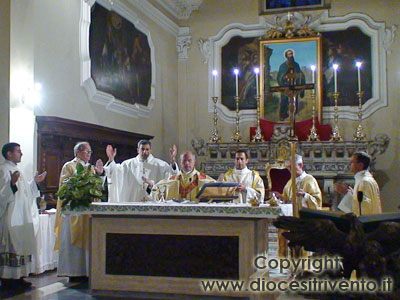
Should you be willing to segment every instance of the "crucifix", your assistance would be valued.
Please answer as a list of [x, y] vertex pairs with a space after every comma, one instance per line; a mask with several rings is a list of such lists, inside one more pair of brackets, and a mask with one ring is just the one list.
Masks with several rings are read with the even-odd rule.
[[[291, 148], [291, 184], [292, 193], [291, 197], [293, 208], [293, 216], [298, 217], [299, 215], [299, 210], [301, 206], [301, 203], [297, 203], [296, 190], [296, 174], [295, 159], [297, 138], [295, 134], [295, 118], [296, 106], [295, 104], [297, 96], [303, 91], [307, 89], [313, 89], [315, 84], [310, 84], [296, 85], [296, 81], [298, 75], [293, 68], [289, 68], [285, 74], [284, 79], [289, 82], [289, 85], [272, 87], [268, 88], [270, 92], [279, 92], [289, 98], [289, 121], [290, 123], [289, 140]], [[302, 74], [299, 76], [303, 76]]]

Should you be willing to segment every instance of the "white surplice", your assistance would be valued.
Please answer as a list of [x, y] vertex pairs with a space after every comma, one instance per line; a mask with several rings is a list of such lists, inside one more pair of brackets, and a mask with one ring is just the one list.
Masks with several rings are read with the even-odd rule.
[[156, 158], [150, 154], [146, 160], [141, 159], [139, 155], [134, 158], [126, 160], [120, 164], [113, 162], [107, 163], [104, 168], [107, 176], [109, 196], [108, 201], [111, 202], [131, 202], [142, 201], [151, 199], [146, 190], [148, 185], [143, 182], [142, 177], [148, 178], [155, 183], [163, 179], [167, 179], [172, 175], [178, 173], [179, 169], [175, 163], [176, 169], [174, 170], [171, 165], [166, 162]]
[[251, 171], [246, 167], [240, 170], [233, 168], [235, 169], [230, 169], [224, 174], [223, 181], [226, 182], [241, 183], [246, 186], [246, 192], [234, 192], [237, 194], [239, 203], [245, 203], [252, 199], [255, 199], [263, 203], [265, 193], [263, 180], [262, 179], [257, 171]]
[[[36, 248], [35, 229], [37, 231], [39, 224], [39, 217], [36, 199], [40, 194], [38, 189], [34, 180], [28, 182], [23, 173], [16, 164], [7, 160], [0, 164], [0, 257], [0, 278], [17, 279], [28, 275], [31, 271], [31, 257], [35, 252]], [[17, 191], [14, 193], [11, 187], [11, 172], [20, 171], [20, 176], [16, 183]]]

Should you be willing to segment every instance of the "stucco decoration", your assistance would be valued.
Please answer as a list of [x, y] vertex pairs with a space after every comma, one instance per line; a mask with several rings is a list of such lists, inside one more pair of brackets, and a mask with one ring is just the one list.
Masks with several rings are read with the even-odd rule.
[[179, 19], [187, 19], [189, 18], [193, 11], [198, 10], [203, 1], [204, 0], [159, 0], [158, 3], [162, 6], [176, 18]]
[[209, 40], [199, 39], [197, 42], [198, 47], [201, 53], [204, 57], [203, 63], [206, 64], [208, 63], [211, 55], [210, 42]]
[[[124, 115], [135, 118], [142, 117], [149, 118], [151, 110], [154, 106], [155, 96], [155, 88], [156, 66], [154, 52], [155, 54], [154, 45], [148, 27], [133, 11], [118, 0], [111, 1], [107, 0], [88, 1], [82, 0], [81, 1], [80, 43], [81, 73], [81, 85], [88, 95], [89, 101], [105, 106], [106, 109]], [[89, 30], [91, 15], [91, 6], [96, 2], [108, 10], [112, 10], [131, 22], [139, 30], [147, 36], [148, 41], [151, 52], [150, 58], [151, 60], [151, 88], [149, 101], [147, 106], [136, 103], [132, 104], [121, 101], [110, 94], [97, 90], [96, 86], [91, 75], [91, 62], [89, 50]]]
[[[374, 77], [372, 83], [373, 89], [371, 98], [363, 104], [363, 119], [367, 118], [379, 109], [388, 105], [387, 92], [387, 84], [386, 59], [387, 51], [393, 42], [397, 27], [393, 26], [386, 29], [385, 22], [378, 22], [374, 20], [368, 15], [360, 13], [352, 13], [339, 17], [330, 17], [327, 10], [322, 11], [312, 11], [305, 13], [296, 12], [290, 16], [292, 22], [296, 28], [307, 28], [321, 33], [341, 30], [345, 30], [350, 27], [357, 27], [365, 34], [371, 38], [371, 49], [372, 71]], [[209, 94], [208, 109], [211, 114], [213, 110], [213, 103], [211, 99], [213, 95], [212, 87], [213, 79], [211, 74], [214, 69], [221, 71], [221, 48], [228, 43], [231, 38], [236, 36], [247, 37], [259, 37], [263, 36], [268, 32], [272, 33], [275, 29], [278, 33], [282, 30], [287, 20], [287, 14], [274, 15], [276, 16], [268, 15], [260, 16], [258, 24], [247, 25], [236, 23], [229, 24], [223, 28], [214, 36], [209, 37], [210, 45], [210, 58], [208, 64], [208, 72]], [[341, 119], [357, 120], [358, 106], [339, 106], [339, 115]], [[219, 103], [217, 107], [219, 118], [228, 123], [234, 123], [235, 119], [235, 112], [230, 110], [225, 106]], [[240, 111], [240, 121], [256, 121], [256, 110], [249, 109]], [[333, 119], [333, 107], [323, 107], [323, 113], [324, 119]], [[217, 96], [220, 98], [221, 84], [220, 79], [217, 82]]]

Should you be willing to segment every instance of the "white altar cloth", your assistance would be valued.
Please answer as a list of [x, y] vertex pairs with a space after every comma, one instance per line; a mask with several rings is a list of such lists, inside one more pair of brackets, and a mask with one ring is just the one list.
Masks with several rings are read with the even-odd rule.
[[40, 221], [38, 233], [36, 238], [37, 244], [36, 254], [32, 256], [32, 273], [37, 274], [43, 273], [43, 272], [57, 268], [58, 262], [58, 251], [54, 251], [55, 239], [55, 234], [54, 230], [55, 220], [56, 214], [42, 214], [38, 216]]

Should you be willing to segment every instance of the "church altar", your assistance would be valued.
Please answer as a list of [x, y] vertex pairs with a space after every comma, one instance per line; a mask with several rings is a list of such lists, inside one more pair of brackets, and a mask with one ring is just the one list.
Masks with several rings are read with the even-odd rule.
[[89, 208], [80, 208], [72, 211], [65, 207], [64, 213], [74, 215], [91, 214], [90, 283], [91, 290], [112, 291], [131, 291], [136, 292], [199, 295], [216, 295], [232, 297], [256, 297], [245, 291], [239, 292], [204, 292], [201, 286], [201, 280], [209, 279], [214, 280], [247, 280], [256, 270], [253, 263], [255, 255], [265, 253], [268, 249], [268, 228], [270, 221], [280, 215], [291, 214], [291, 205], [283, 205], [279, 207], [271, 207], [264, 205], [253, 207], [247, 204], [209, 204], [177, 203], [169, 200], [165, 203], [92, 203]]
[[[372, 159], [371, 166], [373, 170], [377, 156], [384, 153], [388, 146], [390, 139], [386, 134], [379, 134], [369, 140], [359, 141], [297, 141], [297, 153], [303, 156], [304, 167], [307, 172], [317, 178], [324, 193], [332, 193], [334, 190], [333, 186], [334, 182], [342, 180], [353, 180], [354, 176], [348, 168], [353, 153], [360, 151], [368, 152]], [[195, 150], [201, 162], [201, 168], [207, 175], [217, 178], [222, 173], [233, 167], [235, 152], [239, 149], [247, 150], [249, 157], [248, 167], [258, 171], [265, 179], [266, 175], [265, 171], [267, 164], [271, 164], [289, 159], [290, 153], [290, 144], [288, 138], [288, 127], [283, 125], [281, 126], [275, 126], [274, 133], [270, 141], [258, 142], [224, 143], [205, 143], [200, 139], [192, 141], [192, 146]]]

